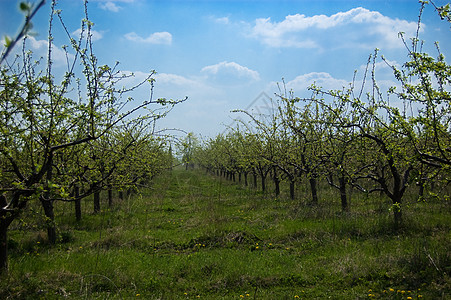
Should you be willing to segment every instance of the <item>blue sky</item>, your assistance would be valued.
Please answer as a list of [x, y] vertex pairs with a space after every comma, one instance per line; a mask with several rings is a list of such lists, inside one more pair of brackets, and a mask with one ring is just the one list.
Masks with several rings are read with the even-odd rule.
[[[326, 88], [340, 88], [350, 83], [356, 69], [361, 76], [370, 54], [378, 47], [383, 56], [395, 65], [400, 65], [407, 60], [407, 53], [397, 34], [402, 30], [408, 38], [416, 33], [420, 5], [416, 0], [366, 1], [340, 0], [301, 0], [271, 1], [267, 0], [229, 1], [209, 0], [200, 1], [92, 0], [88, 4], [90, 20], [94, 22], [94, 48], [101, 64], [113, 64], [119, 60], [121, 70], [135, 73], [137, 78], [144, 78], [150, 70], [156, 70], [155, 96], [178, 99], [188, 96], [188, 100], [175, 108], [168, 117], [158, 123], [158, 128], [178, 128], [204, 136], [213, 136], [220, 132], [238, 116], [230, 111], [234, 109], [246, 109], [263, 91], [272, 98], [283, 78], [289, 88], [298, 96], [307, 96], [306, 88], [314, 82]], [[451, 42], [450, 25], [440, 20], [431, 6], [427, 6], [422, 21], [421, 38], [426, 41], [426, 48], [432, 54], [436, 54], [433, 43], [438, 40], [445, 57], [451, 57]], [[0, 0], [0, 34], [14, 36], [22, 18], [17, 8], [19, 0]], [[50, 4], [48, 0], [34, 20], [36, 36], [29, 40], [31, 47], [37, 55], [45, 50]], [[75, 35], [83, 15], [82, 0], [59, 0], [58, 5], [69, 31]], [[395, 84], [393, 75], [385, 64], [380, 63], [376, 73], [383, 87]], [[55, 45], [59, 47], [69, 42], [55, 30]], [[143, 91], [134, 95], [137, 101], [147, 93]], [[435, 0], [437, 5], [443, 5], [447, 1]]]

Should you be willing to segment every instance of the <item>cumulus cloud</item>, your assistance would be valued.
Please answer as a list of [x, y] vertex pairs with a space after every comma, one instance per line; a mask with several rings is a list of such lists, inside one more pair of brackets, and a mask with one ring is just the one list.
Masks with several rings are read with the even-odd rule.
[[122, 8], [114, 3], [115, 2], [109, 1], [105, 3], [100, 3], [99, 6], [101, 9], [106, 10], [113, 12], [117, 12]]
[[385, 61], [382, 60], [375, 62], [374, 67], [372, 63], [369, 65], [361, 65], [358, 70], [362, 74], [368, 69], [367, 73], [368, 72], [369, 72], [374, 68], [376, 75], [379, 75], [384, 74], [382, 75], [390, 74], [391, 77], [393, 75], [393, 71], [392, 67], [394, 67], [398, 69], [402, 69], [402, 64], [401, 64], [394, 60], [390, 60], [386, 59]]
[[119, 12], [123, 7], [118, 5], [117, 3], [132, 3], [136, 1], [134, 0], [92, 0], [92, 1], [100, 3], [97, 5], [102, 9], [108, 11], [115, 12]]
[[[344, 88], [349, 87], [350, 83], [347, 80], [334, 78], [333, 76], [326, 72], [313, 72], [309, 73], [300, 75], [289, 81], [285, 83], [284, 88], [288, 91], [293, 91], [295, 95], [302, 98], [311, 96], [311, 93], [308, 89], [313, 83], [318, 87], [320, 87], [324, 90], [340, 90]], [[270, 93], [274, 92], [280, 94], [279, 87], [282, 88], [281, 84], [276, 82], [270, 82], [268, 90]]]
[[168, 73], [158, 73], [153, 76], [155, 80], [155, 85], [156, 95], [159, 97], [167, 97], [177, 99], [181, 99], [188, 95], [191, 101], [194, 99], [199, 99], [207, 97], [213, 97], [219, 93], [217, 89], [205, 82], [204, 78], [198, 76], [186, 77], [181, 75]]
[[[154, 85], [155, 93], [155, 97], [165, 97], [177, 99], [181, 99], [187, 96], [197, 95], [196, 96], [204, 95], [205, 93], [210, 94], [215, 93], [215, 90], [211, 87], [204, 83], [203, 78], [197, 77], [186, 77], [181, 75], [168, 73], [157, 73], [152, 75], [152, 78], [155, 79]], [[121, 85], [128, 87], [134, 86], [142, 82], [147, 79], [150, 73], [139, 71], [123, 71], [120, 73], [128, 77], [121, 81]], [[144, 89], [148, 91], [148, 85], [144, 85]]]
[[140, 43], [157, 44], [163, 44], [170, 45], [172, 42], [172, 35], [168, 32], [156, 32], [149, 35], [148, 37], [144, 38], [140, 36], [134, 32], [130, 32], [125, 35], [126, 39], [131, 41]]
[[161, 73], [157, 73], [154, 77], [155, 79], [157, 84], [165, 84], [181, 86], [187, 86], [200, 85], [197, 81], [190, 79], [180, 75], [175, 74]]
[[[300, 75], [285, 83], [285, 87], [287, 91], [292, 91], [296, 97], [305, 98], [311, 97], [312, 93], [309, 89], [313, 84], [317, 87], [324, 91], [335, 90], [341, 90], [350, 88], [353, 83], [355, 95], [362, 94], [364, 98], [367, 93], [371, 94], [373, 91], [373, 84], [371, 78], [371, 74], [367, 74], [366, 80], [364, 77], [366, 66], [361, 66], [356, 77], [354, 83], [350, 80], [335, 78], [330, 74], [326, 72], [313, 72]], [[395, 87], [400, 88], [399, 82], [396, 81], [391, 73], [391, 68], [384, 63], [379, 63], [375, 66], [376, 74], [376, 81], [381, 93], [383, 97], [387, 97], [387, 93], [390, 87]], [[281, 83], [271, 82], [268, 87], [268, 91], [280, 94], [281, 92], [279, 88], [282, 88]], [[392, 64], [396, 65], [396, 62], [391, 61]], [[371, 73], [371, 69], [367, 71]], [[392, 102], [394, 99], [392, 96]]]
[[305, 90], [313, 84], [328, 90], [331, 89], [341, 89], [345, 87], [349, 86], [349, 82], [345, 80], [341, 79], [337, 79], [333, 77], [328, 73], [324, 72], [311, 72], [311, 73], [300, 75], [288, 82], [286, 84], [289, 89], [298, 90]]
[[[29, 36], [27, 40], [29, 47], [33, 52], [36, 57], [42, 57], [47, 58], [48, 52], [48, 40], [36, 40], [35, 37]], [[66, 58], [66, 54], [64, 50], [54, 45], [53, 44], [52, 51], [52, 59], [54, 63], [58, 66], [65, 65], [67, 61]], [[73, 59], [73, 55], [72, 54], [68, 54], [69, 61]]]
[[247, 82], [250, 81], [259, 81], [260, 77], [259, 73], [246, 67], [242, 66], [235, 62], [230, 62], [224, 61], [217, 64], [208, 66], [202, 68], [201, 72], [208, 75], [220, 80], [222, 79], [226, 81], [231, 80], [238, 80]]
[[333, 46], [336, 47], [363, 47], [368, 48], [383, 47], [393, 48], [402, 47], [402, 43], [398, 36], [398, 32], [404, 32], [409, 37], [415, 34], [417, 27], [417, 22], [411, 22], [404, 20], [389, 18], [376, 11], [371, 11], [362, 7], [358, 7], [345, 12], [341, 12], [328, 16], [324, 15], [306, 16], [302, 14], [288, 15], [282, 22], [274, 22], [269, 18], [262, 18], [256, 19], [255, 23], [249, 35], [272, 47], [320, 48]]
[[[91, 30], [90, 32], [91, 36], [91, 41], [93, 42], [99, 40], [103, 38], [103, 34], [100, 32], [95, 30]], [[81, 30], [80, 28], [78, 29], [72, 33], [75, 36], [79, 37], [81, 34]], [[87, 34], [87, 31], [86, 31], [83, 33], [84, 35], [85, 38]]]
[[227, 17], [221, 17], [219, 18], [214, 18], [214, 20], [216, 23], [223, 24], [229, 24], [230, 22], [229, 18]]

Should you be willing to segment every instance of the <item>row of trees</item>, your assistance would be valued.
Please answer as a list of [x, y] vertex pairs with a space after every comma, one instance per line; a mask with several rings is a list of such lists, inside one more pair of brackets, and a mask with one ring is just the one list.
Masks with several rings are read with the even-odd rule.
[[[16, 39], [7, 38], [5, 48], [1, 58], [0, 75], [0, 271], [7, 270], [8, 227], [26, 208], [29, 202], [37, 202], [42, 206], [47, 222], [48, 239], [51, 244], [57, 242], [57, 233], [54, 221], [54, 201], [70, 201], [75, 203], [76, 217], [81, 218], [80, 200], [94, 194], [94, 213], [100, 210], [99, 192], [107, 189], [110, 203], [113, 189], [123, 192], [137, 186], [148, 184], [153, 176], [172, 166], [172, 155], [166, 139], [154, 133], [155, 122], [166, 115], [179, 101], [153, 98], [154, 71], [143, 81], [131, 87], [123, 87], [123, 81], [134, 76], [119, 71], [117, 62], [114, 66], [100, 65], [94, 53], [91, 28], [93, 24], [89, 19], [85, 0], [85, 16], [81, 23], [81, 35], [73, 38], [63, 21], [62, 12], [57, 7], [56, 1], [50, 2], [47, 56], [36, 58], [28, 48], [28, 36], [32, 27], [31, 19], [41, 7], [45, 7], [43, 0], [34, 7], [26, 2], [19, 4], [25, 15], [25, 22]], [[64, 72], [54, 66], [55, 47], [53, 33], [57, 25], [66, 33], [69, 45], [62, 47], [66, 56], [67, 65]], [[138, 88], [142, 88], [149, 85], [149, 97], [140, 101], [127, 96]]]
[[[305, 100], [295, 97], [292, 91], [287, 92], [284, 85], [273, 104], [272, 114], [266, 115], [257, 115], [244, 111], [237, 111], [247, 116], [249, 120], [230, 130], [227, 135], [220, 135], [208, 141], [198, 152], [199, 164], [216, 174], [224, 174], [231, 179], [243, 176], [246, 185], [248, 174], [253, 176], [254, 186], [258, 185], [257, 178], [261, 178], [261, 187], [264, 192], [266, 179], [270, 177], [274, 183], [276, 196], [280, 194], [280, 181], [289, 181], [291, 198], [295, 199], [295, 183], [304, 177], [309, 182], [312, 205], [318, 204], [318, 180], [324, 180], [339, 191], [343, 211], [347, 211], [349, 207], [347, 191], [352, 187], [366, 193], [381, 192], [392, 201], [395, 229], [400, 226], [402, 219], [401, 206], [408, 186], [417, 184], [419, 188], [419, 198], [423, 198], [425, 188], [434, 184], [449, 185], [451, 178], [451, 66], [447, 63], [437, 44], [437, 58], [433, 57], [422, 51], [422, 42], [417, 35], [408, 43], [401, 32], [400, 37], [405, 45], [409, 59], [402, 67], [391, 66], [385, 58], [381, 59], [392, 68], [398, 85], [383, 93], [377, 84], [375, 68], [379, 60], [377, 50], [370, 56], [365, 73], [358, 87], [355, 75], [353, 83], [341, 90], [326, 90], [314, 85], [310, 87], [313, 96]], [[443, 19], [449, 16], [449, 8], [436, 8]], [[420, 17], [424, 8], [427, 3], [422, 2]]]

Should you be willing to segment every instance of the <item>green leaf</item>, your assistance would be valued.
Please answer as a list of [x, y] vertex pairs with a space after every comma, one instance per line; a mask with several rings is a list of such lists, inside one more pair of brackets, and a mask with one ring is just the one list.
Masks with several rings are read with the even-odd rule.
[[29, 12], [31, 8], [30, 5], [30, 3], [26, 2], [21, 2], [20, 5], [20, 10], [25, 13]]
[[160, 98], [156, 100], [157, 103], [161, 105], [165, 106], [168, 102], [166, 98]]
[[8, 36], [6, 36], [4, 37], [5, 41], [4, 46], [7, 48], [10, 46], [12, 41], [10, 37]]

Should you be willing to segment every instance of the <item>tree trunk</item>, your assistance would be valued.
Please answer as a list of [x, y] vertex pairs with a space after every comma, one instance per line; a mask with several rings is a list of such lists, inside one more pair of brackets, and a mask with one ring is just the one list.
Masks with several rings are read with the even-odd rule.
[[348, 212], [349, 210], [348, 202], [347, 200], [346, 185], [346, 181], [344, 177], [340, 175], [339, 180], [339, 186], [341, 201], [342, 211], [344, 212]]
[[81, 209], [81, 199], [77, 198], [79, 197], [79, 188], [76, 184], [74, 187], [74, 196], [76, 200], [75, 201], [75, 211], [76, 221], [80, 221], [81, 219], [81, 214], [82, 216]]
[[261, 180], [262, 190], [263, 194], [266, 190], [266, 178], [265, 176], [261, 176]]
[[249, 174], [246, 172], [244, 172], [244, 183], [247, 188], [248, 184], [248, 180], [247, 175]]
[[[17, 206], [17, 210], [9, 212], [3, 209], [8, 205], [8, 202], [5, 195], [0, 194], [0, 275], [7, 272], [8, 266], [8, 228], [13, 221], [18, 216], [18, 212], [24, 209], [26, 205], [27, 201], [24, 201]], [[26, 197], [31, 196], [33, 193], [26, 194], [22, 194], [19, 192], [14, 192], [10, 203], [18, 201], [21, 196]]]
[[318, 204], [317, 187], [317, 182], [316, 177], [311, 177], [309, 180], [311, 190], [312, 200], [311, 204], [313, 205], [317, 205]]
[[257, 174], [255, 173], [253, 173], [253, 185], [256, 190], [257, 188]]
[[8, 228], [9, 224], [3, 220], [1, 220], [0, 223], [0, 274], [1, 274], [7, 271], [8, 267], [8, 234]]
[[426, 183], [425, 179], [421, 178], [419, 182], [418, 181], [419, 189], [418, 196], [418, 200], [423, 200], [424, 196], [425, 184]]
[[402, 216], [401, 203], [399, 202], [395, 202], [395, 200], [393, 205], [394, 221], [394, 227], [395, 231], [398, 231], [402, 224]]
[[275, 194], [277, 198], [280, 194], [280, 180], [278, 176], [276, 167], [274, 167], [273, 172], [273, 180], [275, 187]]
[[113, 192], [112, 187], [110, 184], [108, 187], [108, 205], [111, 209], [113, 202]]
[[100, 191], [95, 191], [94, 194], [94, 213], [96, 213], [100, 212]]
[[53, 176], [53, 155], [50, 151], [48, 165], [49, 167], [46, 174], [47, 186], [47, 190], [41, 198], [41, 203], [43, 207], [46, 218], [46, 223], [48, 238], [50, 244], [56, 244], [56, 229], [54, 221], [54, 217], [53, 200], [51, 200], [52, 195], [48, 186], [48, 184], [52, 182]]
[[290, 199], [293, 200], [295, 199], [295, 182], [293, 178], [291, 181], [290, 179]]
[[[4, 272], [6, 272], [8, 267], [8, 244], [7, 242], [8, 238], [7, 236], [9, 224], [11, 223], [11, 220], [8, 220], [6, 217], [7, 212], [0, 210], [1, 214], [0, 215], [0, 275]], [[6, 207], [8, 203], [7, 202], [6, 197], [2, 194], [0, 194], [0, 202], [1, 208]]]
[[56, 232], [56, 227], [54, 221], [54, 212], [53, 201], [51, 200], [41, 199], [41, 202], [44, 209], [44, 211], [46, 218], [46, 226], [47, 228], [48, 240], [50, 244], [55, 244], [56, 242], [57, 237]]
[[119, 192], [119, 198], [120, 200], [124, 200], [124, 194], [122, 190], [120, 191]]
[[275, 194], [277, 198], [280, 194], [280, 180], [276, 179], [274, 180], [275, 186]]

